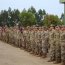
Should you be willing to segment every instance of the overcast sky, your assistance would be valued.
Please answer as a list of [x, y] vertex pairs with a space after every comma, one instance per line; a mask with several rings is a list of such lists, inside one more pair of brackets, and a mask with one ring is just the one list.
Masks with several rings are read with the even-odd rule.
[[0, 11], [6, 9], [7, 11], [8, 7], [11, 7], [13, 9], [19, 9], [20, 11], [24, 9], [24, 8], [28, 9], [29, 7], [33, 6], [37, 9], [35, 10], [41, 9], [45, 9], [47, 13], [52, 14], [54, 14], [60, 16], [62, 12], [63, 14], [64, 10], [63, 7], [64, 9], [63, 4], [60, 4], [59, 0], [0, 0]]

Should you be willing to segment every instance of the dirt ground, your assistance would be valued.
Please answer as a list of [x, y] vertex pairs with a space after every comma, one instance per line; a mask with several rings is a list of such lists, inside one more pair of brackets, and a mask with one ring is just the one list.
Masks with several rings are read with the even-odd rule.
[[[19, 48], [14, 47], [1, 41], [0, 42], [0, 65], [57, 65], [52, 63], [54, 62], [47, 62], [48, 59], [47, 58], [45, 59], [38, 57], [34, 56], [31, 54], [23, 50], [22, 50]], [[56, 64], [59, 65], [61, 64]]]

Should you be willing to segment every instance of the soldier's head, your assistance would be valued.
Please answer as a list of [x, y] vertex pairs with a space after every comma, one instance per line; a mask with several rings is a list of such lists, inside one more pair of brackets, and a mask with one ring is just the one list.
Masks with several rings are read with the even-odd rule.
[[55, 29], [55, 30], [59, 31], [60, 30], [60, 26], [56, 26]]
[[37, 27], [35, 27], [35, 31], [38, 31], [39, 28]]
[[54, 25], [50, 25], [50, 26], [49, 30], [53, 30], [54, 29]]
[[39, 27], [39, 31], [43, 30], [42, 29], [42, 27]]
[[44, 31], [44, 26], [42, 26], [42, 31]]
[[31, 30], [29, 31], [33, 31], [33, 27], [28, 28]]
[[6, 28], [9, 26], [5, 25], [5, 29]]
[[30, 26], [26, 26], [28, 27], [25, 27], [26, 30], [30, 30]]
[[44, 30], [47, 31], [48, 29], [48, 27], [46, 26], [44, 26]]
[[65, 25], [62, 25], [61, 28], [62, 32], [63, 31], [65, 30]]

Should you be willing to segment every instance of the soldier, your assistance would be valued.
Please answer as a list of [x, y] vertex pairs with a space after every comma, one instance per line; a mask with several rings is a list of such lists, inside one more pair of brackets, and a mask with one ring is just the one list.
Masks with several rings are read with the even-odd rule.
[[5, 28], [5, 34], [6, 32], [5, 42], [7, 42], [8, 44], [9, 40], [9, 29], [6, 25]]
[[22, 44], [24, 43], [23, 34], [23, 27], [19, 27], [21, 28], [18, 30], [20, 30], [19, 34], [19, 38], [20, 42], [19, 40], [19, 45], [22, 49]]
[[12, 27], [10, 27], [9, 30], [9, 42], [11, 45], [12, 41]]
[[31, 51], [31, 47], [30, 38], [30, 28], [31, 27], [27, 26], [26, 37], [26, 49], [29, 53]]
[[6, 34], [5, 27], [3, 27], [3, 34], [2, 32], [3, 36], [3, 39], [2, 39], [5, 43], [6, 41]]
[[30, 43], [31, 49], [31, 53], [34, 53], [34, 48], [33, 50], [34, 46], [33, 48], [34, 44], [34, 34], [33, 27], [31, 27], [30, 34]]
[[27, 29], [25, 29], [27, 28], [23, 29], [23, 33], [24, 43], [22, 45], [23, 49], [26, 49], [26, 39], [27, 33]]
[[2, 37], [2, 27], [0, 27], [0, 41]]
[[21, 44], [20, 43], [20, 31], [17, 25], [17, 29], [18, 41], [18, 46], [19, 48]]
[[55, 36], [54, 34], [55, 43], [56, 47], [55, 45], [55, 59], [54, 64], [60, 63], [61, 61], [61, 51], [60, 38], [60, 28], [61, 27], [57, 26], [55, 28]]
[[[42, 36], [42, 48], [43, 56], [41, 57], [46, 58], [47, 56], [49, 45], [49, 40], [48, 42], [49, 38], [48, 40], [49, 36], [48, 31], [46, 27], [44, 27], [42, 34], [41, 38]], [[44, 31], [44, 29], [45, 29], [45, 30]]]
[[55, 45], [54, 36], [55, 32], [54, 31], [54, 27], [51, 25], [49, 29], [49, 42], [50, 46], [49, 51], [49, 58], [48, 62], [56, 61], [55, 60]]
[[41, 38], [42, 32], [42, 27], [39, 27], [38, 34], [38, 46], [39, 50], [38, 48], [39, 56], [42, 56], [42, 36]]
[[19, 36], [20, 34], [18, 26], [16, 26], [15, 28], [15, 32], [14, 35], [16, 33], [15, 37], [16, 39], [16, 46], [19, 47], [20, 47], [20, 39], [19, 41], [20, 37]]
[[62, 65], [65, 65], [65, 26], [62, 26], [61, 29], [60, 41], [61, 45], [61, 59]]
[[16, 45], [15, 41], [16, 35], [16, 30], [12, 28], [11, 29], [10, 38], [11, 42], [9, 42], [13, 45]]
[[35, 26], [33, 26], [32, 35], [32, 51], [33, 55], [36, 47], [35, 46]]
[[35, 27], [35, 38], [34, 36], [35, 40], [35, 55], [38, 55], [38, 48], [39, 50], [38, 44], [39, 40], [38, 39], [38, 32], [39, 28], [37, 27]]

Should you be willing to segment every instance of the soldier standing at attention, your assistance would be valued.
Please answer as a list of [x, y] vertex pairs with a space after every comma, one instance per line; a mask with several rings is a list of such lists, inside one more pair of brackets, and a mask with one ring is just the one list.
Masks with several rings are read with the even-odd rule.
[[55, 36], [54, 34], [55, 43], [56, 47], [55, 45], [55, 59], [54, 64], [60, 63], [61, 61], [61, 51], [60, 38], [60, 28], [61, 27], [57, 26], [55, 28]]
[[39, 27], [38, 34], [38, 50], [39, 56], [42, 56], [42, 41], [41, 37], [42, 27]]
[[8, 32], [9, 29], [6, 25], [5, 28], [6, 36], [6, 40], [7, 44], [9, 40], [9, 30]]
[[2, 27], [0, 27], [0, 41], [2, 37]]
[[61, 61], [62, 65], [65, 65], [65, 26], [62, 26], [61, 31], [60, 39], [61, 45]]
[[42, 28], [41, 35], [41, 39], [42, 43], [41, 41], [42, 45], [42, 56], [44, 59], [45, 55], [44, 57], [46, 51], [45, 48], [44, 44], [46, 43], [44, 42], [45, 40], [44, 28]]
[[43, 54], [43, 58], [46, 58], [47, 56], [49, 45], [49, 34], [47, 28], [48, 27], [44, 27], [44, 30], [42, 34], [42, 48]]
[[30, 34], [30, 43], [31, 49], [31, 53], [34, 53], [33, 49], [34, 39], [34, 34], [33, 27], [31, 27]]
[[23, 34], [23, 27], [20, 27], [19, 32], [20, 30], [19, 38], [20, 36], [20, 46], [22, 49], [22, 44], [24, 43]]
[[24, 28], [23, 33], [24, 43], [22, 45], [23, 48], [26, 49], [27, 41], [27, 30], [28, 32], [27, 28]]
[[38, 55], [38, 27], [35, 27], [35, 55]]
[[55, 34], [54, 31], [54, 27], [51, 25], [49, 29], [49, 42], [50, 46], [49, 51], [49, 58], [48, 62], [56, 61], [55, 60], [55, 47], [54, 34]]
[[29, 53], [31, 50], [31, 48], [30, 43], [31, 45], [30, 40], [30, 27], [28, 25], [26, 33], [26, 49]]
[[35, 54], [35, 47], [36, 49], [35, 39], [36, 38], [35, 35], [36, 30], [34, 25], [33, 27], [32, 34], [32, 39], [31, 43], [32, 53]]

